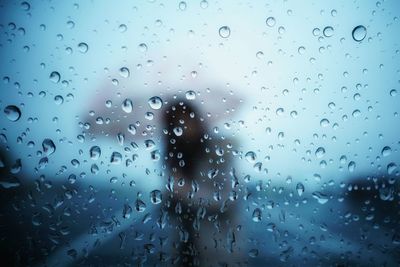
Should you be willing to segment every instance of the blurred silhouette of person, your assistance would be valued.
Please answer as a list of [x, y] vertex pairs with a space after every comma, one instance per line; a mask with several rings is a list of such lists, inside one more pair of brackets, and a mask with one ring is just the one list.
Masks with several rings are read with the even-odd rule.
[[[222, 240], [226, 238], [232, 242], [235, 241], [233, 230], [227, 231], [226, 227], [234, 227], [233, 222], [235, 196], [228, 200], [229, 192], [233, 196], [230, 186], [229, 172], [227, 168], [232, 168], [230, 160], [225, 161], [222, 156], [223, 144], [218, 144], [218, 140], [213, 140], [212, 135], [208, 133], [210, 129], [205, 120], [201, 118], [200, 114], [195, 105], [188, 101], [178, 99], [167, 105], [163, 118], [165, 129], [163, 139], [165, 163], [170, 175], [168, 183], [173, 186], [167, 187], [171, 191], [167, 203], [168, 211], [180, 233], [179, 244], [175, 244], [178, 250], [181, 266], [206, 266], [206, 260], [210, 254], [213, 245], [215, 249], [219, 246], [224, 247]], [[221, 150], [219, 159], [214, 157], [216, 148]], [[232, 182], [233, 187], [237, 186], [238, 181], [235, 177]], [[214, 224], [216, 232], [211, 230], [209, 223]], [[228, 251], [232, 249], [230, 244], [226, 244]], [[228, 208], [227, 203], [231, 202], [232, 207]], [[218, 234], [222, 234], [222, 238], [218, 238]], [[214, 244], [210, 244], [214, 236]], [[221, 260], [224, 258], [219, 254]]]

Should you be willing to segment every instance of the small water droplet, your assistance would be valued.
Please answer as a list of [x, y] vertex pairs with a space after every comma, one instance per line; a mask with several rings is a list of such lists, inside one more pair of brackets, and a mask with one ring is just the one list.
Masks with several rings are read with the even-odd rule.
[[257, 257], [259, 253], [258, 249], [251, 249], [248, 253], [249, 257], [254, 258], [256, 258]]
[[127, 98], [127, 99], [124, 100], [122, 104], [122, 110], [127, 113], [131, 113], [133, 109], [133, 105], [132, 100], [131, 100]]
[[208, 2], [206, 0], [202, 0], [200, 3], [200, 7], [203, 9], [206, 9], [208, 6]]
[[43, 140], [42, 145], [43, 151], [47, 156], [48, 154], [48, 156], [52, 154], [56, 151], [56, 147], [54, 143], [51, 139], [47, 138]]
[[137, 199], [135, 203], [135, 207], [138, 212], [144, 212], [146, 208], [146, 204], [142, 201], [143, 200]]
[[90, 149], [90, 155], [91, 159], [95, 160], [99, 159], [99, 158], [101, 155], [101, 151], [100, 147], [96, 146], [92, 146]]
[[252, 216], [252, 220], [255, 222], [260, 222], [262, 218], [262, 213], [260, 209], [258, 208], [256, 208], [253, 212]]
[[192, 90], [190, 90], [186, 92], [185, 95], [186, 99], [189, 100], [195, 100], [196, 96], [196, 93]]
[[256, 161], [257, 157], [256, 153], [252, 151], [250, 151], [245, 154], [245, 159], [250, 163], [254, 163]]
[[365, 38], [367, 33], [367, 29], [362, 25], [359, 25], [355, 27], [352, 32], [352, 36], [355, 41], [360, 42]]
[[319, 147], [319, 149], [318, 147], [315, 153], [315, 156], [318, 158], [322, 158], [325, 154], [325, 149], [323, 147]]
[[296, 186], [296, 190], [299, 196], [300, 196], [304, 193], [305, 189], [304, 185], [302, 183], [298, 183]]
[[179, 4], [179, 9], [183, 11], [186, 10], [187, 6], [186, 2], [185, 1], [181, 1]]
[[355, 170], [356, 164], [354, 161], [350, 161], [348, 165], [348, 168], [349, 172], [353, 172]]
[[50, 73], [49, 79], [54, 83], [58, 83], [60, 81], [61, 77], [60, 73], [56, 71], [54, 71]]
[[147, 52], [148, 48], [146, 44], [145, 43], [141, 43], [140, 45], [139, 43], [138, 49], [139, 47], [139, 51], [145, 53], [143, 52]]
[[388, 164], [387, 167], [387, 171], [389, 175], [392, 175], [395, 171], [397, 169], [397, 165], [393, 162], [392, 162]]
[[330, 123], [328, 119], [325, 118], [320, 121], [320, 125], [321, 127], [325, 127], [329, 126]]
[[89, 48], [89, 47], [86, 43], [82, 42], [78, 44], [78, 50], [82, 53], [87, 53], [87, 52]]
[[266, 25], [270, 27], [271, 27], [275, 26], [276, 22], [275, 18], [273, 17], [268, 17], [266, 20]]
[[231, 31], [229, 27], [227, 26], [224, 26], [220, 27], [219, 31], [219, 35], [223, 38], [228, 38], [230, 35]]
[[333, 27], [329, 26], [325, 27], [323, 30], [323, 34], [325, 37], [329, 37], [333, 36], [334, 32], [334, 31]]
[[150, 199], [153, 204], [160, 204], [162, 200], [162, 194], [160, 190], [154, 190], [150, 192]]
[[30, 10], [30, 4], [27, 2], [25, 1], [21, 3], [21, 7], [23, 10], [28, 11]]
[[127, 26], [124, 24], [120, 24], [118, 28], [118, 30], [122, 33], [127, 31]]
[[110, 162], [113, 164], [121, 164], [122, 160], [122, 155], [118, 152], [113, 152], [111, 156]]
[[392, 151], [391, 147], [387, 146], [386, 146], [382, 149], [381, 153], [383, 157], [386, 157], [390, 155]]
[[313, 198], [315, 198], [317, 200], [319, 204], [323, 204], [327, 203], [329, 199], [328, 196], [320, 192], [315, 192], [312, 194]]
[[152, 96], [154, 97], [151, 97], [148, 101], [149, 106], [153, 109], [156, 110], [160, 109], [163, 105], [163, 102], [161, 98], [157, 96]]
[[180, 136], [183, 134], [183, 130], [182, 127], [175, 127], [173, 130], [174, 134], [179, 137]]
[[10, 105], [4, 108], [4, 114], [6, 115], [7, 119], [14, 122], [19, 120], [21, 116], [21, 112], [19, 108], [17, 106], [13, 105]]
[[130, 75], [130, 71], [127, 67], [123, 67], [119, 69], [119, 73], [121, 77], [126, 78], [128, 78]]

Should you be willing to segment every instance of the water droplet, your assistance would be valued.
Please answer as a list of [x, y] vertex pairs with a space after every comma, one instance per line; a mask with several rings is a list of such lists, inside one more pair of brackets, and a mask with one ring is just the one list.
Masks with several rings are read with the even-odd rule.
[[127, 31], [127, 26], [124, 24], [120, 24], [118, 28], [118, 30], [122, 33]]
[[60, 81], [61, 77], [60, 73], [56, 71], [54, 71], [50, 73], [49, 79], [54, 83], [58, 83]]
[[30, 10], [30, 4], [27, 2], [25, 1], [21, 3], [21, 7], [23, 10], [28, 11]]
[[100, 147], [96, 146], [92, 146], [90, 149], [90, 155], [91, 159], [95, 160], [99, 159], [99, 158], [101, 155], [101, 151]]
[[352, 32], [352, 36], [355, 41], [360, 42], [366, 37], [367, 32], [366, 28], [362, 25], [359, 25], [355, 27]]
[[247, 152], [245, 155], [245, 159], [250, 163], [254, 163], [256, 160], [257, 156], [255, 152], [251, 151]]
[[181, 136], [183, 133], [183, 129], [180, 127], [175, 127], [173, 130], [174, 134], [177, 136]]
[[89, 48], [89, 47], [86, 43], [82, 42], [78, 44], [78, 50], [82, 53], [87, 53], [87, 52]]
[[392, 162], [388, 164], [387, 167], [387, 171], [389, 175], [392, 175], [397, 168], [397, 165], [393, 162]]
[[319, 147], [315, 152], [315, 156], [318, 158], [322, 158], [325, 154], [325, 149], [323, 147]]
[[320, 32], [320, 29], [318, 28], [314, 28], [312, 32], [313, 35], [315, 36], [319, 36]]
[[270, 27], [271, 27], [275, 26], [276, 22], [275, 18], [273, 17], [268, 17], [266, 20], [266, 25]]
[[187, 6], [186, 2], [182, 1], [179, 3], [179, 9], [183, 11], [186, 10]]
[[325, 37], [329, 37], [333, 36], [334, 32], [334, 31], [333, 27], [329, 26], [325, 27], [323, 30], [323, 34]]
[[157, 96], [152, 96], [154, 97], [151, 97], [148, 101], [149, 106], [153, 109], [156, 110], [160, 109], [162, 107], [163, 103], [162, 99], [161, 98]]
[[262, 218], [262, 213], [260, 209], [258, 208], [256, 208], [253, 212], [252, 216], [252, 220], [255, 222], [260, 222]]
[[150, 199], [153, 204], [160, 204], [162, 200], [162, 195], [160, 190], [154, 190], [150, 192]]
[[229, 27], [227, 26], [224, 26], [220, 27], [219, 31], [219, 35], [223, 38], [228, 38], [230, 35], [231, 31]]
[[75, 25], [74, 21], [70, 20], [68, 21], [67, 22], [67, 26], [69, 29], [73, 29], [75, 26]]
[[394, 191], [392, 187], [381, 187], [379, 190], [379, 195], [381, 199], [381, 200], [388, 201], [392, 200], [393, 198]]
[[127, 204], [124, 204], [123, 212], [122, 215], [124, 219], [129, 219], [132, 212], [132, 208]]
[[313, 193], [312, 194], [313, 198], [315, 198], [318, 202], [319, 204], [323, 204], [327, 203], [329, 199], [328, 196], [320, 192], [315, 192]]
[[146, 208], [146, 204], [142, 201], [143, 200], [137, 199], [135, 203], [135, 209], [139, 212], [144, 212]]
[[135, 126], [136, 125], [130, 124], [128, 127], [128, 131], [133, 135], [135, 135], [137, 131], [137, 130]]
[[56, 147], [54, 143], [51, 139], [47, 138], [43, 140], [42, 145], [43, 151], [47, 156], [48, 154], [48, 156], [52, 154], [56, 151]]
[[131, 113], [133, 109], [133, 104], [131, 100], [127, 98], [127, 99], [124, 100], [122, 104], [122, 110], [127, 113]]
[[21, 116], [21, 112], [19, 108], [17, 106], [13, 105], [10, 105], [4, 108], [4, 112], [8, 120], [13, 121], [13, 122], [18, 121]]
[[121, 77], [126, 78], [128, 78], [130, 75], [130, 71], [127, 67], [123, 67], [119, 69], [119, 73]]
[[390, 155], [392, 151], [391, 147], [387, 146], [386, 146], [382, 149], [381, 153], [383, 157], [386, 157]]
[[143, 52], [147, 52], [148, 48], [146, 44], [145, 43], [141, 43], [140, 45], [139, 43], [138, 49], [139, 47], [139, 51], [145, 53]]
[[200, 3], [200, 7], [203, 9], [206, 9], [208, 6], [208, 2], [206, 0], [202, 0]]
[[354, 161], [350, 161], [348, 165], [348, 168], [349, 172], [353, 172], [355, 170], [356, 164]]
[[249, 257], [253, 258], [257, 257], [259, 253], [258, 249], [251, 249], [248, 253]]
[[60, 95], [56, 95], [54, 98], [54, 102], [56, 105], [60, 105], [63, 104], [64, 100], [64, 98]]
[[194, 91], [190, 90], [186, 92], [185, 95], [186, 99], [189, 100], [195, 100], [196, 97], [196, 93]]
[[122, 155], [118, 152], [113, 152], [111, 156], [110, 162], [113, 164], [121, 164], [122, 160]]
[[305, 189], [304, 185], [302, 183], [298, 183], [296, 186], [296, 190], [299, 196], [300, 196], [304, 193]]
[[306, 49], [304, 46], [300, 46], [298, 49], [298, 53], [301, 55], [303, 55], [305, 53]]
[[328, 119], [325, 118], [320, 121], [320, 125], [321, 127], [325, 127], [329, 126], [330, 123]]

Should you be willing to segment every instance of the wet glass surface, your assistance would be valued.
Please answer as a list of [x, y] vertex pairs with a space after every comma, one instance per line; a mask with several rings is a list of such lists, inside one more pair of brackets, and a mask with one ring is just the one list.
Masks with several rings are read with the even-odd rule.
[[217, 1], [205, 0], [183, 1], [142, 0], [137, 1], [0, 1], [0, 231], [2, 266], [398, 266], [400, 257], [399, 111], [400, 61], [400, 3], [394, 0], [378, 1]]

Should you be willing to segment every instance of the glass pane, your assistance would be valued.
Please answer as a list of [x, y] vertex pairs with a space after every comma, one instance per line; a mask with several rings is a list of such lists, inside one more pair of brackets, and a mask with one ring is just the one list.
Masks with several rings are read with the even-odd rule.
[[184, 1], [145, 0], [133, 1], [0, 1], [0, 85], [0, 235], [3, 266], [396, 266], [400, 264], [399, 157], [400, 3], [394, 0], [370, 1], [223, 1], [202, 0]]

